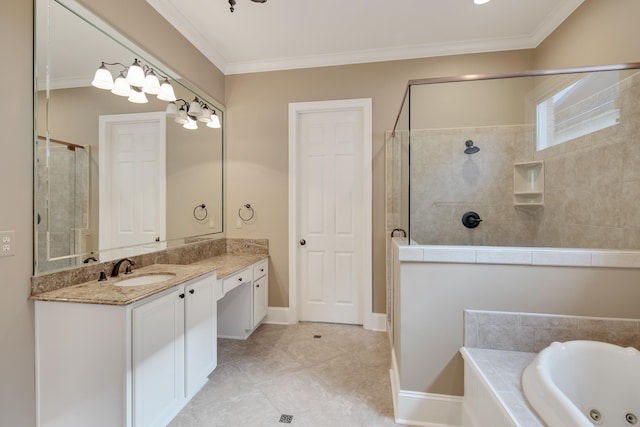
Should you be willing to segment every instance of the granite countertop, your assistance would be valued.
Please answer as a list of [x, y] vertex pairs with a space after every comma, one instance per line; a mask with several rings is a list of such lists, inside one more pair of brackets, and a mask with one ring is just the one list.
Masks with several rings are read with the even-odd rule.
[[[102, 282], [95, 280], [50, 291], [33, 295], [28, 299], [38, 301], [49, 301], [112, 305], [128, 305], [193, 279], [215, 271], [220, 280], [269, 256], [265, 254], [224, 254], [186, 265], [176, 264], [155, 264], [133, 270], [133, 274], [127, 275], [122, 274], [117, 278], [109, 278]], [[144, 285], [124, 287], [114, 285], [118, 281], [144, 275], [170, 273], [176, 274], [174, 278], [158, 283]]]

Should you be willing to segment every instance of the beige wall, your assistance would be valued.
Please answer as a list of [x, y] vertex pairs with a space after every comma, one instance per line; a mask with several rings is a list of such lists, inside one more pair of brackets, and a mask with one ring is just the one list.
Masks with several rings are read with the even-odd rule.
[[[384, 132], [392, 129], [402, 98], [406, 84], [409, 79], [478, 73], [504, 72], [531, 69], [533, 65], [533, 51], [518, 51], [377, 63], [227, 76], [226, 97], [227, 114], [227, 214], [228, 220], [227, 235], [231, 237], [256, 237], [269, 239], [271, 259], [269, 306], [288, 306], [288, 243], [293, 236], [288, 236], [288, 103], [295, 102], [358, 98], [373, 98], [373, 248], [374, 312], [385, 313], [385, 273]], [[243, 203], [250, 203], [256, 208], [257, 220], [251, 227], [235, 228], [237, 209]]]
[[636, 0], [585, 0], [583, 4], [553, 33], [535, 49], [535, 66], [539, 69], [598, 65], [640, 61], [640, 27], [636, 21], [640, 13], [640, 3]]
[[4, 68], [0, 82], [0, 91], [3, 95], [4, 102], [0, 103], [0, 128], [2, 132], [0, 139], [0, 193], [3, 199], [0, 203], [0, 230], [14, 230], [16, 255], [12, 257], [0, 258], [0, 286], [2, 290], [0, 301], [0, 426], [35, 426], [34, 337], [33, 304], [27, 301], [30, 291], [30, 278], [32, 270], [32, 154], [32, 78], [32, 3], [27, 1], [3, 1], [0, 16], [0, 51], [5, 58], [10, 57], [12, 66]]

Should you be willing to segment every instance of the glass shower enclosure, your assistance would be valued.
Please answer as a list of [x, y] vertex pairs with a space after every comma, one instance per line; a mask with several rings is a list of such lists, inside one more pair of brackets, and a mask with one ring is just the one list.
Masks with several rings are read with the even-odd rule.
[[640, 62], [612, 66], [557, 70], [534, 71], [511, 74], [426, 79], [409, 81], [393, 131], [388, 133], [386, 146], [387, 192], [387, 232], [400, 237], [406, 232], [408, 244], [617, 249], [640, 250]]

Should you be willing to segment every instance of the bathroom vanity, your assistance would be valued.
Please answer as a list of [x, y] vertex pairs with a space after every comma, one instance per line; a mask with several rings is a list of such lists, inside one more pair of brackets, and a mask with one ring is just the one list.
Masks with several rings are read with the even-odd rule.
[[[268, 285], [268, 255], [230, 255], [224, 254], [187, 265], [155, 264], [134, 270], [133, 274], [100, 282], [96, 280], [32, 296], [35, 301], [37, 392], [38, 426], [159, 426], [168, 424], [205, 383], [217, 364], [217, 340], [219, 323], [225, 328], [221, 334], [236, 338], [247, 338], [266, 317]], [[119, 286], [118, 282], [133, 278], [146, 278], [161, 274], [170, 278], [161, 282], [134, 286]]]

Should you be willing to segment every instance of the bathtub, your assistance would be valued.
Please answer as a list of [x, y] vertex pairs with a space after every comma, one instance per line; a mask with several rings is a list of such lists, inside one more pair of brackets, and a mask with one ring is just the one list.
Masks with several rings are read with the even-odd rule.
[[555, 342], [540, 352], [533, 361], [525, 369], [522, 376], [522, 385], [525, 397], [544, 422], [550, 427], [630, 426], [640, 425], [640, 352], [633, 348], [625, 348], [611, 344], [592, 341], [569, 341], [564, 343]]

